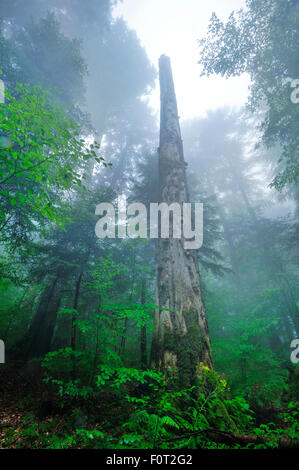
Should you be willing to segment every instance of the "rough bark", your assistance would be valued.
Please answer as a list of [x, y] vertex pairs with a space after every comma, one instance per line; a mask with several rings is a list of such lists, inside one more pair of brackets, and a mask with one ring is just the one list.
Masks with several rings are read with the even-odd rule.
[[[200, 362], [211, 368], [212, 364], [209, 334], [204, 303], [202, 298], [200, 276], [198, 266], [197, 251], [184, 249], [184, 239], [174, 238], [170, 235], [168, 239], [157, 238], [157, 247], [156, 303], [159, 307], [155, 313], [155, 329], [152, 347], [151, 361], [153, 366], [164, 372], [178, 373], [180, 383], [186, 386], [193, 385], [200, 374]], [[168, 204], [177, 203], [181, 205], [189, 200], [185, 169], [186, 165], [184, 158], [175, 92], [169, 58], [162, 55], [159, 62], [160, 70], [161, 111], [159, 159], [159, 177], [160, 201]]]

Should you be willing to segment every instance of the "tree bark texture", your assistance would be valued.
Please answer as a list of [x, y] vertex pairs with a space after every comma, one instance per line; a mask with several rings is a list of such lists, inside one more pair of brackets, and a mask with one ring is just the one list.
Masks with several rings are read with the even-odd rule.
[[[200, 373], [200, 362], [211, 369], [212, 365], [209, 334], [204, 303], [202, 297], [197, 250], [184, 250], [184, 239], [174, 238], [170, 234], [169, 238], [158, 238], [157, 243], [156, 303], [159, 307], [155, 312], [155, 329], [152, 347], [151, 360], [151, 365], [166, 373], [178, 374], [179, 381], [184, 387], [194, 385]], [[175, 91], [169, 57], [161, 56], [159, 61], [161, 104], [159, 162], [159, 177], [160, 201], [168, 204], [179, 203], [182, 209], [183, 203], [189, 202], [189, 198], [186, 177], [186, 164], [184, 158]]]

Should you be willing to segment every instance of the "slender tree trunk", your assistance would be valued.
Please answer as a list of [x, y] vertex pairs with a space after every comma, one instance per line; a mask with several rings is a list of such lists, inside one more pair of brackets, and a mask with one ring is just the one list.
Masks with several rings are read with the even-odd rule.
[[90, 384], [91, 384], [94, 377], [94, 375], [97, 365], [98, 358], [99, 344], [99, 316], [102, 306], [102, 299], [100, 294], [99, 299], [98, 310], [96, 320], [96, 339], [95, 350], [94, 354], [92, 371], [90, 377]]
[[17, 316], [19, 312], [22, 307], [23, 302], [26, 295], [29, 289], [29, 287], [27, 287], [24, 291], [24, 292], [21, 298], [17, 303], [16, 308], [15, 306], [14, 310], [10, 316], [4, 335], [4, 342], [7, 343], [10, 331], [14, 320]]
[[75, 294], [73, 306], [73, 309], [77, 311], [72, 313], [72, 326], [71, 343], [71, 347], [74, 351], [76, 349], [77, 335], [77, 329], [76, 320], [78, 315], [77, 313], [79, 296], [80, 294], [80, 290], [83, 274], [83, 272], [80, 272], [79, 276], [76, 283]]
[[28, 332], [22, 341], [16, 346], [19, 351], [19, 355], [28, 360], [34, 357], [42, 356], [43, 355], [50, 351], [51, 344], [61, 298], [61, 294], [58, 287], [58, 277], [56, 277], [45, 289], [42, 295], [35, 315], [33, 319]]
[[[126, 335], [129, 323], [128, 317], [124, 318], [124, 323], [122, 335], [120, 345], [119, 354], [122, 356], [125, 350], [126, 340]], [[136, 266], [135, 261], [135, 252], [133, 248], [132, 259], [132, 266], [131, 264], [132, 270], [132, 282], [131, 291], [129, 299], [129, 302], [132, 302], [133, 298], [134, 289], [135, 283]]]
[[[144, 323], [140, 328], [140, 351], [141, 369], [143, 370], [147, 369], [147, 333], [146, 326]], [[145, 303], [146, 286], [146, 282], [144, 278], [142, 279], [141, 288], [141, 304], [144, 305]]]
[[[124, 354], [126, 342], [126, 335], [128, 327], [128, 319], [127, 316], [124, 320], [123, 330], [122, 333], [120, 345], [119, 350], [119, 355], [121, 356]], [[131, 300], [131, 297], [130, 298]], [[115, 327], [116, 329], [116, 326]]]
[[[196, 377], [200, 375], [201, 363], [211, 368], [212, 364], [209, 335], [205, 309], [201, 291], [201, 284], [196, 250], [185, 250], [183, 239], [173, 238], [172, 236], [168, 239], [158, 239], [157, 248], [156, 303], [159, 307], [155, 313], [155, 329], [152, 347], [151, 361], [153, 366], [166, 373], [178, 373], [180, 385], [186, 387], [196, 383]], [[178, 114], [170, 61], [168, 57], [162, 55], [159, 62], [160, 70], [161, 110], [159, 159], [159, 168], [160, 202], [182, 204], [189, 201], [185, 170], [186, 165], [184, 159]]]

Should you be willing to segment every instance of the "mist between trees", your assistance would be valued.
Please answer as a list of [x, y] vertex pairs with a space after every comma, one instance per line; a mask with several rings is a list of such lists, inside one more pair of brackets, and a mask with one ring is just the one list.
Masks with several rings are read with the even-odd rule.
[[[298, 383], [297, 344], [299, 333], [298, 259], [299, 174], [298, 155], [299, 6], [297, 0], [246, 0], [246, 6], [225, 19], [213, 13], [203, 38], [198, 31], [198, 88], [203, 82], [200, 77], [233, 77], [247, 74], [251, 81], [247, 105], [239, 108], [213, 107], [189, 119], [179, 119], [171, 59], [164, 54], [152, 64], [143, 43], [123, 19], [115, 16], [118, 0], [0, 0], [0, 347], [5, 344], [5, 364], [0, 353], [0, 417], [2, 428], [0, 447], [85, 448], [257, 448], [298, 446]], [[160, 90], [160, 115], [148, 103], [155, 86]], [[184, 17], [191, 18], [191, 6], [185, 1]]]
[[[148, 221], [147, 209], [144, 204], [135, 202], [126, 207], [126, 197], [121, 195], [118, 199], [118, 206], [117, 219], [113, 204], [109, 203], [102, 203], [96, 206], [96, 215], [102, 216], [96, 224], [95, 228], [95, 232], [98, 238], [115, 238], [117, 229], [117, 238], [140, 238], [145, 239], [149, 237], [153, 239], [164, 238], [175, 238], [180, 239], [184, 237], [184, 249], [198, 249], [202, 246], [203, 240], [203, 205], [200, 203], [183, 203], [182, 208], [179, 203], [174, 202], [169, 205], [165, 203], [149, 203], [149, 228], [147, 223]], [[192, 229], [192, 206], [194, 206], [193, 218], [194, 224], [194, 229]], [[195, 239], [191, 241], [186, 241], [189, 239]]]

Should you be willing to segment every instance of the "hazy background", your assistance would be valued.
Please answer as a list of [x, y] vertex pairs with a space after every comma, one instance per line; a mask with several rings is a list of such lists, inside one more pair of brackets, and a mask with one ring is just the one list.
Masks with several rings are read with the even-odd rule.
[[[123, 16], [129, 27], [135, 30], [151, 61], [157, 67], [158, 59], [161, 54], [169, 55], [171, 59], [180, 116], [184, 119], [196, 116], [204, 116], [207, 110], [224, 106], [241, 107], [246, 101], [248, 93], [249, 77], [244, 74], [240, 77], [235, 77], [228, 79], [220, 77], [200, 77], [200, 67], [197, 63], [199, 58], [198, 39], [205, 35], [212, 12], [216, 13], [221, 20], [225, 21], [233, 10], [237, 10], [245, 6], [245, 0], [212, 0], [208, 2], [197, 0], [140, 0], [125, 0], [114, 9], [114, 17]], [[159, 107], [159, 92], [157, 85], [149, 101], [156, 111]]]

